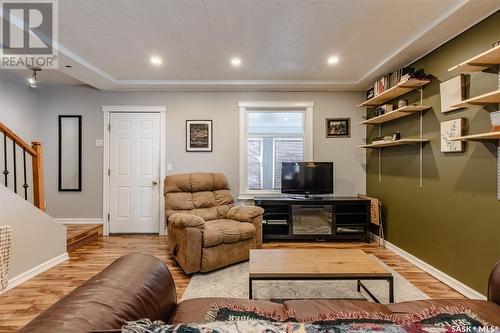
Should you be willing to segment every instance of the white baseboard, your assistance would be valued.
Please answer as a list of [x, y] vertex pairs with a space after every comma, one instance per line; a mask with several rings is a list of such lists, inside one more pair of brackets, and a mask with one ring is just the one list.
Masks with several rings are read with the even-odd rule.
[[38, 275], [59, 264], [69, 259], [68, 253], [66, 252], [49, 260], [39, 265], [34, 267], [29, 270], [14, 277], [8, 280], [8, 286], [4, 292], [5, 292], [33, 278]]
[[103, 219], [101, 218], [55, 218], [55, 222], [56, 221], [62, 224], [103, 224]]
[[[445, 284], [454, 289], [469, 299], [474, 299], [485, 300], [488, 298], [475, 290], [461, 282], [443, 272], [420, 259], [402, 249], [391, 243], [385, 240], [384, 239], [383, 243], [385, 247], [416, 266]], [[371, 238], [379, 242], [379, 237], [372, 233]]]

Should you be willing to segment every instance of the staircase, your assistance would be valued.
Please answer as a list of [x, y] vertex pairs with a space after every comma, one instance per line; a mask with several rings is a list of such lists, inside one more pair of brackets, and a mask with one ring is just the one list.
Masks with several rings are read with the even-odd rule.
[[34, 141], [31, 145], [24, 141], [4, 124], [0, 122], [0, 224], [11, 226], [12, 233], [12, 242], [10, 246], [9, 265], [7, 274], [8, 284], [7, 289], [12, 288], [30, 279], [44, 271], [68, 259], [66, 247], [66, 228], [45, 212], [43, 173], [42, 144]]
[[[42, 211], [45, 211], [43, 168], [42, 143], [38, 142], [34, 142], [30, 145], [23, 140], [5, 125], [4, 123], [0, 122], [0, 131], [3, 135], [3, 149], [1, 149], [3, 162], [3, 185], [22, 197], [27, 200], [31, 197], [33, 204]], [[31, 164], [32, 185], [30, 191], [29, 179], [27, 176], [30, 165]], [[21, 162], [22, 166], [21, 171], [17, 170], [21, 168]]]
[[66, 224], [67, 232], [67, 252], [72, 252], [79, 248], [80, 248], [99, 239], [103, 234], [103, 226], [100, 224]]

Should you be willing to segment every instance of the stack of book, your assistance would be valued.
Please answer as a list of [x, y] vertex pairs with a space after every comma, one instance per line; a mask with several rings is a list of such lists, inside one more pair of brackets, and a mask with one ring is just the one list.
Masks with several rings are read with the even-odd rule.
[[377, 137], [374, 137], [371, 142], [373, 144], [377, 144], [391, 142], [393, 141], [393, 136], [381, 136]]
[[415, 68], [411, 67], [405, 67], [401, 68], [394, 72], [386, 75], [381, 78], [375, 82], [373, 88], [370, 88], [367, 92], [367, 100], [376, 96], [397, 85], [398, 83], [403, 82], [409, 79], [425, 78], [425, 74], [423, 70], [415, 71]]

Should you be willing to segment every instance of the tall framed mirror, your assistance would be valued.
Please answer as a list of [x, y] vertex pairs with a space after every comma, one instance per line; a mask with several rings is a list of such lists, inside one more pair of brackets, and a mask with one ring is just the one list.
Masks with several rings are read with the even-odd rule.
[[59, 115], [58, 120], [58, 191], [66, 191], [81, 192], [82, 188], [82, 115]]

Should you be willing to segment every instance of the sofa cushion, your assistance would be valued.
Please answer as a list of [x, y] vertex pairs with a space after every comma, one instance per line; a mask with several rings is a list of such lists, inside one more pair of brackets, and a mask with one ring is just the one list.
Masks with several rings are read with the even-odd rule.
[[233, 298], [197, 298], [183, 301], [179, 303], [173, 315], [169, 321], [170, 324], [189, 323], [199, 323], [206, 322], [207, 313], [213, 309], [214, 304], [225, 304], [239, 306], [249, 308], [255, 307], [264, 312], [274, 313], [285, 318], [287, 317], [287, 313], [283, 305], [266, 301], [252, 300]]
[[388, 309], [399, 316], [403, 317], [410, 313], [417, 313], [431, 307], [462, 307], [470, 309], [482, 319], [493, 325], [500, 325], [500, 306], [494, 303], [480, 300], [460, 299], [438, 299], [434, 300], [430, 300], [410, 301], [392, 304], [387, 305]]
[[243, 240], [254, 238], [256, 234], [256, 230], [254, 225], [249, 223], [244, 223], [232, 220], [224, 219], [217, 219], [215, 220], [207, 221], [205, 225], [205, 229], [203, 233], [203, 247], [205, 248], [217, 246], [221, 244], [228, 244]]
[[199, 192], [206, 191], [229, 190], [229, 185], [227, 177], [223, 174], [219, 173], [189, 173], [170, 175], [165, 178], [164, 187], [164, 194], [168, 193], [183, 192]]
[[300, 322], [311, 322], [321, 318], [319, 316], [338, 313], [355, 312], [376, 312], [389, 315], [391, 312], [387, 306], [381, 304], [373, 303], [367, 301], [347, 300], [336, 300], [314, 299], [308, 300], [295, 300], [285, 301], [284, 305], [290, 316], [295, 318]]
[[195, 192], [190, 193], [186, 192], [167, 193], [165, 196], [166, 200], [166, 216], [169, 217], [174, 213], [179, 212], [189, 213], [197, 215], [207, 220], [219, 218], [225, 218], [228, 210], [235, 205], [231, 193], [227, 190]]
[[225, 218], [227, 211], [234, 206], [234, 200], [230, 190], [227, 178], [225, 175], [217, 173], [191, 173], [187, 174], [182, 174], [167, 176], [165, 180], [164, 192], [166, 200], [165, 205], [166, 214], [167, 218], [175, 212], [182, 212], [194, 214], [199, 216], [206, 220], [210, 220], [220, 218]]

